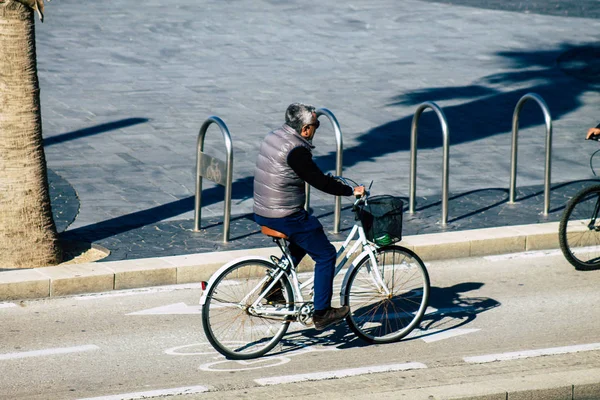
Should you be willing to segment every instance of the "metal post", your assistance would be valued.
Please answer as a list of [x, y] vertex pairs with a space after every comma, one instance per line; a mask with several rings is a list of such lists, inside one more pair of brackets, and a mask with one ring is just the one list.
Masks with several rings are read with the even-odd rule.
[[[212, 181], [225, 187], [223, 235], [223, 242], [227, 243], [229, 239], [229, 235], [231, 208], [232, 168], [233, 160], [231, 136], [227, 127], [223, 121], [217, 116], [210, 116], [201, 126], [197, 141], [197, 156], [195, 206], [194, 225], [194, 231], [200, 231], [201, 211], [202, 181], [203, 176]], [[208, 128], [213, 123], [218, 125], [224, 138], [226, 149], [226, 163], [220, 160], [203, 153], [205, 135]]]
[[[332, 112], [325, 108], [321, 108], [316, 111], [317, 118], [323, 115], [329, 119], [333, 127], [336, 139], [336, 176], [342, 176], [343, 152], [343, 144], [341, 128], [336, 118]], [[341, 211], [341, 197], [336, 195], [334, 210], [334, 228], [333, 233], [339, 233], [340, 229]], [[305, 187], [306, 198], [305, 203], [305, 209], [308, 210], [310, 205], [310, 187], [307, 183]]]
[[443, 166], [442, 189], [442, 225], [446, 227], [448, 218], [448, 186], [449, 164], [449, 131], [447, 121], [443, 110], [433, 102], [426, 102], [419, 105], [413, 117], [411, 129], [411, 145], [409, 191], [409, 212], [414, 213], [416, 190], [416, 176], [417, 154], [417, 140], [418, 124], [421, 114], [425, 109], [430, 108], [436, 112], [442, 128], [443, 140]]
[[552, 135], [552, 120], [549, 109], [542, 97], [534, 93], [527, 93], [518, 102], [513, 113], [512, 126], [512, 136], [511, 159], [509, 195], [509, 204], [515, 204], [515, 196], [517, 164], [517, 151], [518, 145], [517, 140], [518, 134], [520, 113], [525, 103], [529, 100], [535, 100], [543, 111], [546, 128], [546, 149], [545, 170], [544, 193], [544, 215], [548, 215], [550, 204], [551, 159]]

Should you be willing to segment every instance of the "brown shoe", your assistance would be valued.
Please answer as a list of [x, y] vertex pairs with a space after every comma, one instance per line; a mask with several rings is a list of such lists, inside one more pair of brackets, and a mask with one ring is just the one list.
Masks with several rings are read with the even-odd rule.
[[323, 316], [313, 315], [313, 320], [316, 330], [323, 330], [327, 327], [333, 324], [337, 323], [341, 321], [349, 314], [350, 310], [349, 306], [343, 306], [339, 308], [329, 308]]

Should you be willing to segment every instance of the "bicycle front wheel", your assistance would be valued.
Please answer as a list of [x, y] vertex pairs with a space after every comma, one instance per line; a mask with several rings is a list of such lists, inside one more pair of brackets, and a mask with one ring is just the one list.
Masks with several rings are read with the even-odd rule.
[[579, 192], [569, 201], [561, 219], [559, 227], [559, 239], [560, 247], [566, 259], [578, 270], [590, 270], [600, 268], [600, 220], [598, 219], [600, 208], [600, 185], [594, 185]]
[[352, 330], [361, 338], [372, 343], [386, 343], [400, 340], [411, 332], [420, 322], [427, 308], [430, 289], [430, 283], [428, 274], [424, 264], [414, 252], [400, 246], [392, 245], [377, 250], [375, 265], [368, 255], [360, 261], [349, 277], [345, 291], [344, 298], [345, 304], [350, 306], [351, 312], [347, 318], [347, 322]]
[[[286, 332], [290, 323], [290, 318], [281, 315], [257, 314], [251, 307], [261, 294], [263, 287], [269, 276], [273, 276], [277, 271], [277, 267], [271, 263], [260, 259], [242, 261], [233, 265], [218, 276], [210, 288], [202, 309], [202, 318], [205, 335], [214, 348], [229, 359], [249, 359], [262, 356], [276, 346]], [[294, 310], [292, 288], [287, 278], [284, 274], [280, 281], [284, 304], [276, 306], [270, 304], [263, 298], [257, 307], [264, 311], [275, 310], [281, 311]]]

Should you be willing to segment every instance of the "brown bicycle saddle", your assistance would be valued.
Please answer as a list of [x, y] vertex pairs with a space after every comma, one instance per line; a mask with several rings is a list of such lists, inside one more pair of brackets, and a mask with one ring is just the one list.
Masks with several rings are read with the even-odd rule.
[[288, 236], [285, 234], [262, 225], [261, 229], [261, 233], [271, 237], [283, 239], [288, 239]]

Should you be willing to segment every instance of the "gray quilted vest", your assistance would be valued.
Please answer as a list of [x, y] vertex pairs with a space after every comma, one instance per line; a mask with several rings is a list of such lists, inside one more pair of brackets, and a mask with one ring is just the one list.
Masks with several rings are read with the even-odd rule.
[[287, 158], [292, 149], [302, 146], [311, 151], [313, 146], [285, 123], [283, 126], [269, 133], [261, 144], [255, 170], [254, 181], [254, 212], [262, 217], [271, 218], [281, 218], [292, 214], [303, 209], [305, 201], [305, 183], [288, 165]]

